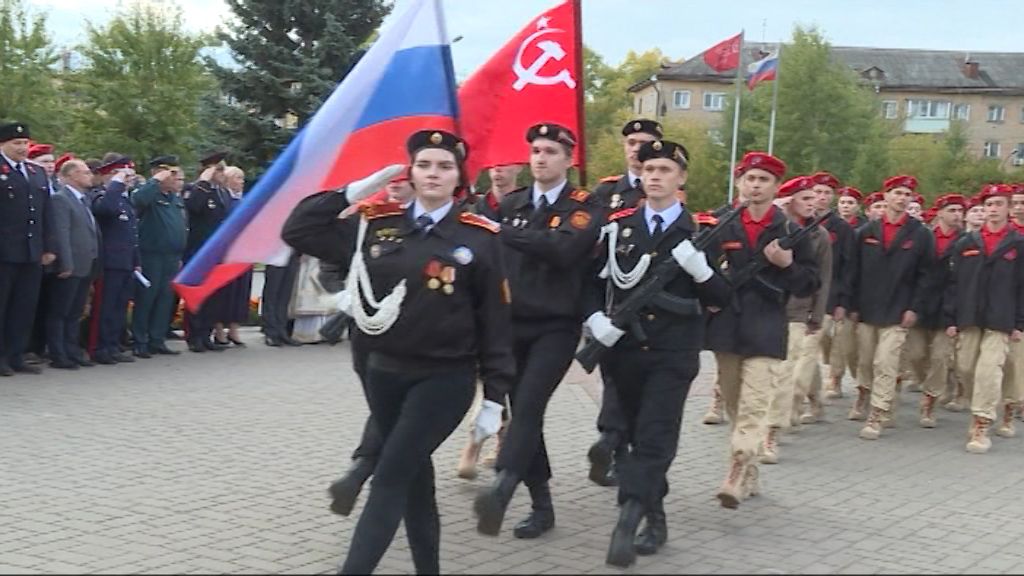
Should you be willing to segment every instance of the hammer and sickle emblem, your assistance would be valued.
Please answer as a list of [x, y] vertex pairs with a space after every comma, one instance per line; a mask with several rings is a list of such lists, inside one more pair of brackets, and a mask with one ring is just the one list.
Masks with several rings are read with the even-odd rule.
[[569, 70], [564, 68], [557, 74], [553, 76], [542, 76], [538, 74], [549, 60], [561, 61], [567, 54], [560, 44], [551, 40], [543, 40], [537, 43], [537, 47], [543, 52], [528, 66], [524, 66], [522, 60], [525, 49], [535, 40], [544, 35], [563, 31], [555, 28], [542, 28], [525, 39], [519, 49], [513, 64], [513, 70], [517, 77], [512, 87], [517, 91], [522, 91], [528, 84], [547, 85], [553, 85], [563, 83], [571, 89], [575, 88], [576, 84]]

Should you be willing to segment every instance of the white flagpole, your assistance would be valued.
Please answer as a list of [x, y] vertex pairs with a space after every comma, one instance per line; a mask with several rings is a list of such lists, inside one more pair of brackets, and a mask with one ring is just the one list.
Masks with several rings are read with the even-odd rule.
[[780, 41], [776, 54], [777, 59], [775, 77], [773, 81], [773, 88], [772, 105], [770, 119], [768, 150], [769, 155], [773, 153], [773, 147], [776, 123], [777, 104], [778, 100], [779, 84], [781, 68], [781, 56], [782, 44]]
[[727, 197], [730, 204], [732, 203], [735, 183], [735, 168], [737, 160], [738, 138], [738, 131], [740, 115], [741, 92], [743, 65], [743, 55], [745, 31], [741, 30], [740, 41], [740, 50], [735, 81], [734, 117], [732, 139], [731, 156], [729, 174], [729, 184]]

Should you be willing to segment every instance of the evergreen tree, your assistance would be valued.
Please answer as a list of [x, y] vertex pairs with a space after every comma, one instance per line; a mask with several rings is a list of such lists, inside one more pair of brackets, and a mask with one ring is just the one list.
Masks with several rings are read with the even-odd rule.
[[59, 58], [47, 32], [45, 16], [41, 14], [28, 14], [21, 0], [0, 0], [0, 78], [4, 78], [0, 93], [0, 121], [20, 121], [28, 124], [35, 140], [46, 142], [51, 142], [62, 134], [63, 116], [54, 112], [61, 109], [55, 66]]

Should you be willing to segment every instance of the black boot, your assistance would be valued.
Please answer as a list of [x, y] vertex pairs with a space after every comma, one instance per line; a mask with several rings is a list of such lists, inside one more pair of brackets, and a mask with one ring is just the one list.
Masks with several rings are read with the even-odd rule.
[[667, 523], [663, 503], [660, 502], [648, 511], [644, 528], [638, 534], [635, 541], [635, 547], [637, 554], [644, 556], [656, 554], [660, 548], [667, 540]]
[[332, 500], [330, 508], [334, 513], [345, 516], [351, 513], [362, 487], [373, 472], [376, 464], [375, 460], [364, 457], [359, 457], [354, 459], [351, 466], [344, 476], [333, 483], [328, 490]]
[[617, 482], [613, 465], [614, 455], [621, 443], [619, 435], [614, 432], [601, 433], [597, 442], [592, 445], [588, 453], [588, 457], [591, 463], [589, 478], [595, 483], [601, 486], [616, 486]]
[[546, 482], [539, 486], [530, 488], [532, 503], [532, 509], [527, 518], [516, 525], [513, 533], [516, 538], [523, 539], [533, 539], [537, 538], [554, 527], [555, 517], [549, 487]]
[[492, 486], [481, 491], [476, 498], [474, 504], [474, 510], [478, 518], [478, 533], [496, 537], [500, 531], [506, 509], [513, 496], [515, 489], [519, 482], [519, 478], [513, 473], [507, 470], [501, 470], [497, 475]]
[[619, 518], [613, 532], [606, 559], [606, 563], [610, 565], [625, 568], [635, 563], [636, 555], [634, 544], [638, 527], [644, 515], [645, 508], [639, 501], [630, 499], [621, 505]]

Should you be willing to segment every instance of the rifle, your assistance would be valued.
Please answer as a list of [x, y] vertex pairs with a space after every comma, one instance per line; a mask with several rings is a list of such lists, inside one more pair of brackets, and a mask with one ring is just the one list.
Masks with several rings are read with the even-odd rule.
[[349, 327], [350, 321], [350, 316], [344, 312], [337, 312], [329, 318], [319, 330], [321, 336], [332, 346], [341, 341], [345, 330]]
[[[757, 253], [755, 257], [742, 268], [727, 276], [734, 290], [753, 280], [756, 282], [756, 287], [764, 293], [769, 299], [779, 301], [784, 300], [785, 292], [762, 277], [760, 273], [771, 265], [762, 251]], [[791, 249], [816, 229], [832, 215], [834, 211], [830, 210], [821, 215], [807, 225], [799, 228], [778, 239], [779, 247], [787, 250]]]
[[[684, 272], [674, 258], [667, 258], [652, 269], [642, 283], [631, 291], [628, 296], [612, 310], [610, 317], [613, 325], [620, 329], [629, 329], [639, 341], [647, 340], [639, 321], [640, 311], [651, 304], [673, 313], [684, 316], [700, 314], [701, 310], [699, 303], [692, 299], [684, 299], [664, 292], [665, 287]], [[704, 251], [721, 231], [737, 218], [746, 204], [744, 203], [733, 207], [726, 205], [716, 210], [713, 214], [719, 219], [718, 224], [710, 228], [703, 228], [691, 241], [696, 250]], [[587, 373], [591, 373], [598, 364], [601, 358], [609, 349], [594, 338], [585, 344], [578, 352], [575, 357]]]

